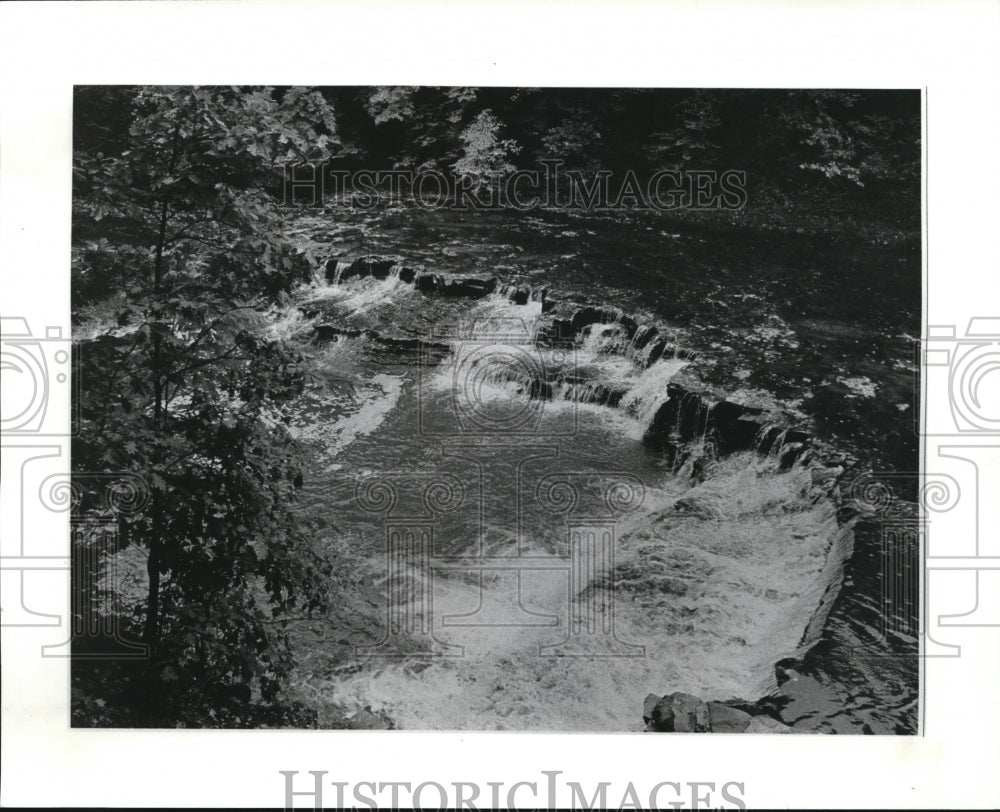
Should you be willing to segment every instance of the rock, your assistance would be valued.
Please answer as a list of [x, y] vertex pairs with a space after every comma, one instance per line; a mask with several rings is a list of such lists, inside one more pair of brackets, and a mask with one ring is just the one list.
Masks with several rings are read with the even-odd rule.
[[784, 471], [789, 470], [803, 452], [804, 446], [803, 442], [786, 442], [781, 447], [779, 459], [779, 470]]
[[326, 262], [324, 274], [327, 282], [331, 283], [338, 279], [338, 266], [343, 266], [340, 272], [341, 274], [350, 267], [350, 263], [336, 258], [331, 258]]
[[654, 710], [662, 698], [655, 694], [649, 694], [644, 701], [643, 714], [644, 721], [649, 725], [653, 720]]
[[422, 292], [433, 292], [437, 291], [441, 283], [441, 277], [437, 274], [429, 272], [420, 272], [415, 275], [413, 282], [415, 288]]
[[459, 296], [471, 298], [482, 298], [495, 291], [497, 283], [495, 278], [489, 277], [472, 277], [446, 278], [442, 277], [438, 283], [437, 290], [440, 294], [448, 296]]
[[623, 313], [617, 320], [619, 324], [621, 324], [625, 332], [626, 338], [630, 341], [634, 336], [638, 328], [638, 323], [635, 319]]
[[[388, 278], [398, 267], [400, 278], [404, 281], [411, 281], [414, 273], [413, 269], [399, 268], [400, 258], [370, 255], [350, 261], [333, 258], [326, 263], [325, 274], [328, 283], [337, 280], [343, 282], [350, 278], [360, 276], [371, 276], [377, 278]], [[408, 277], [404, 279], [404, 271]]]
[[632, 344], [635, 350], [641, 350], [659, 333], [655, 327], [646, 325], [641, 325], [635, 332]]
[[651, 348], [647, 356], [646, 362], [648, 366], [650, 366], [660, 359], [664, 352], [667, 346], [667, 342], [663, 339], [657, 339]]
[[572, 318], [572, 325], [574, 332], [578, 332], [584, 327], [596, 323], [602, 323], [612, 320], [608, 316], [607, 312], [602, 308], [588, 306], [580, 309], [575, 312]]
[[768, 716], [761, 715], [752, 717], [750, 723], [743, 732], [747, 733], [787, 734], [795, 732], [792, 728]]
[[705, 702], [693, 695], [680, 692], [660, 697], [650, 693], [644, 701], [643, 716], [647, 731], [654, 732], [735, 733], [795, 734], [820, 732], [789, 726], [776, 718], [774, 707], [768, 707], [767, 699], [752, 703], [745, 703], [734, 700]]
[[710, 732], [709, 714], [707, 704], [693, 695], [682, 693], [675, 693], [673, 697], [674, 721], [674, 728], [676, 732]]
[[745, 712], [718, 702], [708, 702], [707, 706], [712, 733], [742, 733], [746, 731], [754, 717]]
[[575, 336], [575, 330], [570, 319], [554, 318], [549, 333], [552, 339], [558, 341], [567, 341], [571, 339]]
[[653, 709], [650, 726], [653, 731], [658, 732], [674, 732], [674, 715], [669, 696], [664, 696], [656, 705]]
[[387, 730], [392, 728], [390, 722], [372, 712], [369, 708], [356, 712], [347, 722], [348, 729], [367, 730]]
[[844, 470], [842, 466], [834, 466], [834, 467], [815, 469], [811, 471], [811, 478], [812, 484], [820, 485], [832, 480], [835, 481], [843, 474]]
[[678, 692], [662, 698], [653, 709], [653, 729], [660, 732], [710, 732], [708, 706], [694, 695]]
[[387, 278], [393, 269], [399, 262], [398, 258], [394, 258], [375, 256], [366, 256], [357, 259], [351, 264], [350, 268], [344, 271], [341, 277], [343, 280], [349, 276], [368, 275], [378, 278]]

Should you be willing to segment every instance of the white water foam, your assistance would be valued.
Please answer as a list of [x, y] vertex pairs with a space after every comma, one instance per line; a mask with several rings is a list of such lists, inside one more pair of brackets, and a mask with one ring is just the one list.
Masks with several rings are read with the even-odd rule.
[[[828, 562], [826, 554], [837, 526], [832, 504], [808, 500], [809, 471], [776, 472], [775, 461], [747, 453], [713, 463], [705, 481], [697, 485], [665, 475], [638, 515], [620, 525], [615, 572], [593, 572], [588, 588], [607, 579], [615, 584], [619, 639], [646, 647], [644, 658], [539, 657], [539, 645], [557, 642], [565, 632], [571, 599], [564, 559], [548, 555], [553, 568], [520, 574], [511, 570], [435, 571], [433, 628], [439, 640], [465, 649], [462, 657], [397, 661], [359, 656], [332, 669], [323, 665], [321, 652], [303, 652], [297, 690], [314, 705], [350, 712], [366, 707], [387, 713], [400, 728], [419, 729], [641, 730], [643, 696], [683, 689], [710, 699], [753, 698], [775, 661], [800, 645]], [[592, 381], [565, 384], [545, 410], [581, 407], [612, 421], [637, 440], [667, 397], [667, 385], [685, 362], [665, 358], [642, 370], [622, 354], [623, 339], [618, 325], [600, 325], [587, 331], [573, 353], [534, 345], [533, 339], [541, 317], [541, 307], [516, 305], [504, 296], [490, 296], [470, 308], [471, 331], [453, 339], [453, 357], [435, 369], [426, 383], [432, 391], [455, 393], [455, 366], [471, 348], [481, 350], [476, 363], [484, 372], [472, 397], [480, 403], [516, 401], [530, 396], [530, 375], [504, 374], [504, 360], [528, 352], [548, 373], [589, 373]], [[403, 383], [393, 376], [377, 376], [358, 388], [350, 414], [332, 423], [338, 452], [362, 433], [374, 431], [397, 404]], [[570, 387], [612, 382], [628, 388], [618, 409], [569, 402]], [[349, 563], [359, 578], [371, 578], [375, 594], [384, 586], [385, 551], [363, 546]], [[375, 600], [329, 622], [379, 629], [385, 620]], [[491, 609], [491, 626], [466, 628], [443, 624], [443, 617], [474, 614], [481, 601]], [[340, 291], [360, 303], [384, 282], [394, 291], [394, 280], [353, 280]], [[558, 616], [558, 629], [523, 624], [525, 612]], [[529, 536], [527, 546], [542, 557], [551, 546]], [[613, 443], [606, 450], [607, 466], [622, 465]], [[602, 435], [587, 433], [574, 442], [601, 444]], [[427, 575], [409, 573], [414, 587]]]
[[433, 626], [439, 641], [466, 647], [461, 658], [411, 658], [407, 663], [360, 658], [353, 674], [318, 673], [304, 679], [303, 692], [314, 703], [354, 710], [367, 706], [386, 713], [403, 729], [641, 730], [644, 695], [682, 690], [711, 699], [757, 699], [751, 692], [777, 659], [797, 647], [808, 622], [802, 602], [824, 570], [829, 540], [837, 527], [833, 506], [800, 497], [809, 481], [807, 470], [778, 473], [748, 453], [717, 463], [708, 480], [694, 487], [677, 484], [650, 501], [650, 511], [622, 528], [614, 575], [619, 640], [646, 646], [643, 658], [541, 657], [537, 646], [559, 640], [566, 628], [525, 627], [523, 609], [557, 615], [565, 625], [568, 608], [566, 575], [557, 571], [525, 573], [519, 583], [509, 572], [485, 572], [482, 589], [494, 622], [514, 624], [463, 629], [441, 624], [443, 615], [473, 611], [480, 601], [479, 580], [463, 575], [436, 574]]
[[686, 362], [676, 359], [657, 361], [642, 373], [635, 384], [622, 399], [620, 406], [621, 410], [635, 421], [633, 437], [641, 438], [650, 425], [659, 407], [668, 400], [667, 387], [672, 378], [685, 366]]

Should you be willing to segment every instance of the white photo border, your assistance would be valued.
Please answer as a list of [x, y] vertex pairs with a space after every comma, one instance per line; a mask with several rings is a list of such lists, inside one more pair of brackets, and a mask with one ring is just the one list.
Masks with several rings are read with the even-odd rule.
[[[3, 315], [23, 317], [37, 331], [52, 325], [69, 335], [70, 177], [73, 85], [87, 84], [236, 84], [674, 87], [920, 88], [925, 102], [925, 338], [958, 344], [976, 334], [971, 320], [1000, 318], [999, 163], [994, 156], [1000, 125], [1000, 3], [967, 1], [944, 4], [743, 2], [613, 3], [275, 2], [212, 2], [3, 3], [0, 7], [0, 265]], [[924, 471], [954, 475], [973, 508], [926, 515], [936, 543], [962, 550], [971, 533], [976, 554], [951, 554], [926, 563], [933, 604], [925, 621], [940, 638], [924, 648], [922, 733], [916, 737], [679, 736], [311, 731], [70, 730], [68, 660], [40, 657], [40, 647], [65, 641], [66, 625], [2, 628], [2, 804], [31, 806], [281, 806], [285, 801], [283, 770], [323, 770], [331, 781], [494, 782], [543, 781], [543, 771], [563, 770], [562, 780], [648, 787], [661, 781], [742, 782], [748, 807], [990, 807], [1000, 801], [992, 776], [1000, 751], [1000, 705], [994, 700], [1000, 655], [1000, 592], [1000, 526], [990, 512], [1000, 478], [1000, 436], [955, 426], [952, 390], [924, 376]], [[49, 458], [55, 472], [68, 463], [68, 440], [54, 436], [9, 442], [5, 436], [0, 511], [3, 556], [14, 556], [22, 527], [69, 541], [64, 520], [19, 497], [19, 468], [28, 454]], [[21, 571], [61, 607], [68, 603], [68, 573]], [[69, 414], [69, 402], [57, 391], [49, 408]], [[960, 648], [960, 656], [933, 656], [939, 645]], [[3, 615], [15, 610], [4, 580]]]

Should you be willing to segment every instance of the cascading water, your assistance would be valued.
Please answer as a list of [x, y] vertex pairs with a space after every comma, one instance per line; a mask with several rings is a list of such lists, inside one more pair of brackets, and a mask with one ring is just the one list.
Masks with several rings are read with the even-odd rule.
[[[665, 353], [662, 333], [655, 325], [627, 326], [619, 316], [584, 327], [572, 340], [546, 343], [545, 294], [503, 288], [476, 300], [417, 295], [395, 265], [384, 278], [343, 276], [350, 264], [336, 263], [332, 283], [305, 295], [303, 306], [357, 334], [319, 345], [317, 363], [323, 373], [304, 399], [299, 434], [315, 448], [317, 462], [306, 488], [305, 509], [327, 517], [326, 544], [343, 569], [337, 584], [342, 609], [300, 631], [298, 692], [333, 724], [365, 706], [388, 715], [399, 728], [641, 730], [641, 700], [651, 690], [683, 690], [712, 697], [754, 700], [773, 679], [775, 661], [797, 652], [817, 627], [817, 607], [828, 592], [846, 548], [833, 503], [815, 493], [807, 468], [779, 469], [778, 458], [758, 455], [751, 435], [746, 451], [702, 459], [702, 476], [691, 478], [692, 456], [682, 474], [644, 440], [671, 397], [669, 387], [688, 362]], [[595, 600], [614, 603], [614, 630], [602, 643], [613, 656], [568, 656], [562, 647], [578, 623], [596, 623], [581, 607]], [[705, 446], [715, 419], [712, 405], [689, 391], [678, 396], [672, 439]], [[573, 571], [572, 533], [582, 520], [610, 530], [615, 542], [587, 570]], [[416, 560], [391, 535], [396, 517], [433, 516], [433, 541]], [[430, 360], [415, 349], [386, 354], [384, 342], [415, 334], [444, 348]], [[358, 495], [381, 476], [397, 501], [377, 512], [367, 511]], [[634, 509], [616, 512], [622, 488], [643, 495]], [[452, 477], [422, 501], [413, 494], [444, 474]], [[765, 427], [757, 436], [756, 447], [781, 448]]]

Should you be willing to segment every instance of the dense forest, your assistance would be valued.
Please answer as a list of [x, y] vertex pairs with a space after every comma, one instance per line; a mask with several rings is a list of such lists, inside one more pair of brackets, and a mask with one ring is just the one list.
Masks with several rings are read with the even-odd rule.
[[[316, 725], [308, 708], [288, 700], [283, 690], [293, 665], [286, 624], [294, 617], [323, 611], [337, 598], [328, 575], [337, 564], [317, 549], [310, 516], [295, 507], [303, 476], [302, 450], [287, 430], [286, 409], [302, 392], [309, 369], [305, 350], [269, 329], [275, 315], [323, 261], [295, 241], [289, 229], [304, 206], [286, 203], [281, 190], [286, 167], [313, 163], [345, 170], [434, 169], [477, 178], [500, 175], [557, 158], [569, 170], [651, 173], [662, 169], [739, 170], [748, 176], [746, 206], [712, 215], [737, 228], [854, 236], [879, 241], [912, 239], [920, 225], [920, 106], [917, 92], [454, 88], [78, 87], [74, 112], [72, 297], [75, 323], [103, 326], [78, 339], [80, 429], [71, 448], [75, 473], [137, 474], [149, 490], [142, 510], [118, 514], [84, 492], [77, 511], [115, 528], [118, 549], [135, 548], [145, 557], [144, 594], [123, 597], [117, 608], [120, 637], [147, 645], [148, 659], [87, 659], [87, 652], [109, 641], [80, 637], [73, 666], [75, 725], [227, 726]], [[78, 557], [98, 539], [84, 535], [76, 539]], [[694, 213], [681, 210], [655, 216], [690, 219]]]

